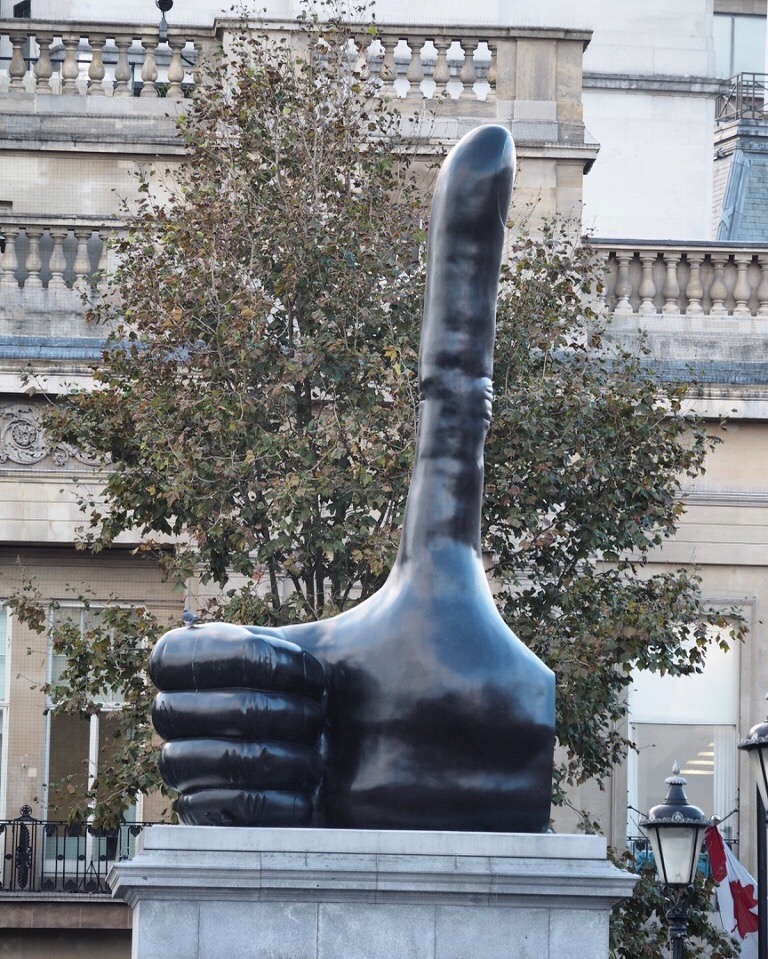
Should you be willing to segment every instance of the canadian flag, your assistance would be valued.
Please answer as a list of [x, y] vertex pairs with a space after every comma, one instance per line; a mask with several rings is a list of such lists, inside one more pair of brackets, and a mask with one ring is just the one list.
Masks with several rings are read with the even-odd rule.
[[741, 943], [741, 959], [757, 959], [758, 953], [757, 883], [737, 859], [725, 843], [716, 827], [708, 827], [705, 833], [705, 841], [714, 880], [717, 884], [717, 900], [721, 918], [725, 931]]

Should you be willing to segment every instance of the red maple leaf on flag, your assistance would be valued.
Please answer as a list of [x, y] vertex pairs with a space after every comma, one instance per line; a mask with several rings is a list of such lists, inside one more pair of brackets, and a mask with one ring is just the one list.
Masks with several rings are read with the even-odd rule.
[[729, 884], [733, 901], [733, 911], [735, 922], [734, 927], [731, 932], [737, 931], [739, 938], [743, 939], [749, 934], [758, 931], [758, 917], [752, 910], [757, 907], [757, 900], [755, 896], [755, 887], [751, 885], [743, 885], [737, 880], [731, 880]]

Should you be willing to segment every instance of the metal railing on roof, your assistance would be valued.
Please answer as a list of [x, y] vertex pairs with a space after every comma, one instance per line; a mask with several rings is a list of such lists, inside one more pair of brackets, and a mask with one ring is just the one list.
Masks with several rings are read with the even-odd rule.
[[718, 98], [716, 106], [716, 122], [723, 123], [746, 119], [768, 119], [768, 73], [740, 72], [725, 82], [723, 91]]

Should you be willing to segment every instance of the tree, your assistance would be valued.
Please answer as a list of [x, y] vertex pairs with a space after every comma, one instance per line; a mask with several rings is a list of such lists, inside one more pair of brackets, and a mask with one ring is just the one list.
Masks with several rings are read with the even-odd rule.
[[[74, 393], [46, 419], [53, 438], [98, 451], [108, 466], [103, 507], [86, 500], [89, 548], [104, 549], [123, 531], [138, 528], [169, 574], [183, 582], [195, 571], [223, 586], [222, 600], [207, 614], [235, 621], [276, 624], [331, 615], [377, 589], [393, 557], [412, 458], [418, 321], [424, 281], [419, 256], [424, 210], [395, 107], [348, 69], [346, 28], [307, 19], [290, 43], [249, 34], [236, 44], [226, 71], [214, 69], [181, 126], [189, 157], [168, 200], [155, 201], [147, 182], [130, 234], [117, 246], [121, 259], [110, 298], [94, 309], [93, 319], [110, 332], [93, 390]], [[621, 729], [631, 671], [638, 667], [683, 674], [702, 668], [713, 625], [738, 638], [741, 623], [703, 605], [697, 577], [684, 569], [651, 576], [646, 564], [652, 549], [673, 534], [680, 518], [685, 481], [700, 472], [714, 441], [683, 406], [686, 386], [659, 382], [643, 359], [604, 342], [606, 321], [592, 306], [600, 290], [599, 267], [588, 245], [575, 241], [571, 225], [548, 224], [540, 236], [520, 235], [504, 275], [498, 318], [494, 420], [486, 453], [485, 536], [500, 607], [509, 625], [557, 672], [559, 737], [568, 757], [555, 782], [559, 801], [568, 784], [607, 775], [629, 745]], [[68, 693], [120, 683], [122, 665], [162, 628], [148, 623], [113, 635], [97, 656], [73, 658], [56, 693], [65, 708], [88, 709], [88, 699]], [[100, 777], [97, 815], [118, 817], [139, 778], [118, 761]], [[130, 742], [150, 736], [146, 709], [151, 692], [137, 687]], [[40, 605], [28, 597], [15, 600], [20, 613], [33, 619]], [[155, 776], [147, 749], [140, 782], [146, 788]], [[250, 580], [241, 590], [227, 583], [233, 571]], [[74, 637], [55, 636], [61, 650], [72, 653]]]
[[[71, 434], [109, 459], [106, 511], [90, 507], [90, 542], [97, 550], [109, 546], [123, 529], [140, 528], [152, 550], [158, 535], [183, 537], [173, 552], [155, 549], [169, 573], [184, 582], [195, 567], [223, 586], [233, 571], [265, 583], [268, 590], [251, 590], [249, 614], [262, 623], [294, 615], [318, 617], [372, 591], [381, 578], [391, 547], [409, 466], [414, 427], [413, 366], [423, 276], [417, 255], [423, 206], [399, 132], [401, 116], [350, 70], [346, 55], [350, 36], [341, 24], [304, 21], [301, 31], [278, 40], [247, 32], [235, 45], [226, 64], [217, 63], [180, 127], [189, 155], [167, 202], [155, 202], [148, 182], [128, 237], [117, 245], [116, 297], [96, 306], [92, 319], [110, 333], [93, 391], [77, 394], [48, 424], [56, 435]], [[284, 596], [280, 578], [287, 577], [293, 589]]]

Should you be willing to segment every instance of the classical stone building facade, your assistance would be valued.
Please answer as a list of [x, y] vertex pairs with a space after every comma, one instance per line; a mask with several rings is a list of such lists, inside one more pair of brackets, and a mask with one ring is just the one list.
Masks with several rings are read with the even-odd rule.
[[[608, 262], [606, 308], [612, 311], [614, 334], [629, 342], [644, 328], [659, 369], [673, 377], [698, 364], [705, 390], [690, 401], [713, 420], [730, 415], [725, 440], [687, 494], [688, 510], [679, 535], [654, 558], [655, 569], [681, 563], [699, 568], [708, 601], [741, 609], [752, 627], [748, 641], [689, 683], [638, 678], [632, 697], [632, 732], [643, 747], [602, 791], [587, 785], [576, 799], [599, 816], [614, 846], [636, 833], [636, 813], [658, 798], [672, 758], [685, 765], [693, 798], [709, 812], [732, 816], [726, 825], [749, 865], [754, 845], [751, 774], [735, 749], [736, 741], [763, 714], [768, 675], [765, 605], [768, 600], [768, 355], [768, 223], [754, 213], [766, 200], [757, 175], [742, 193], [731, 172], [760, 167], [733, 158], [766, 135], [753, 81], [743, 79], [739, 95], [727, 75], [764, 72], [765, 0], [626, 0], [587, 0], [576, 9], [560, 0], [540, 0], [534, 12], [519, 0], [478, 0], [469, 19], [460, 0], [390, 0], [377, 6], [383, 47], [370, 53], [374, 70], [383, 66], [384, 94], [437, 109], [416, 133], [426, 154], [437, 140], [448, 145], [477, 123], [497, 121], [511, 126], [521, 161], [514, 202], [518, 215], [532, 202], [539, 217], [555, 213], [580, 217]], [[95, 599], [147, 604], [172, 621], [186, 600], [163, 582], [156, 569], [132, 557], [130, 540], [96, 559], [74, 548], [80, 523], [75, 484], [98, 482], [83, 450], [49, 446], [38, 425], [46, 398], [87, 380], [99, 350], [98, 337], [84, 322], [82, 299], [95, 291], [110, 266], [106, 240], [122, 223], [122, 199], [131, 197], [137, 170], [163, 172], [182, 160], [174, 123], [185, 87], [195, 82], [195, 58], [225, 42], [235, 26], [213, 2], [178, 0], [169, 16], [167, 41], [160, 42], [156, 10], [150, 0], [124, 0], [117, 21], [88, 0], [0, 3], [0, 600], [28, 575], [36, 575], [43, 594], [81, 616], [71, 597], [86, 586]], [[70, 765], [96, 771], [111, 708], [76, 727], [49, 713], [40, 687], [58, 667], [47, 638], [26, 631], [0, 607], [0, 818], [15, 819], [23, 806], [34, 819], [54, 818], [51, 782]], [[107, 930], [79, 933], [97, 955], [127, 955], [126, 917], [96, 895], [85, 905], [61, 887], [47, 893], [46, 905], [25, 889], [10, 893], [7, 873], [0, 894], [0, 923], [23, 944], [40, 925], [49, 928], [46, 955], [65, 955], [75, 927]], [[270, 29], [287, 30], [297, 9], [286, 0], [270, 0]], [[724, 237], [718, 233], [724, 209], [735, 209], [750, 231]], [[92, 843], [85, 852], [107, 860], [119, 851]], [[160, 810], [148, 800], [136, 817], [152, 820]], [[42, 863], [56, 858], [52, 847], [35, 851]], [[562, 813], [555, 825], [565, 831], [574, 824]]]

